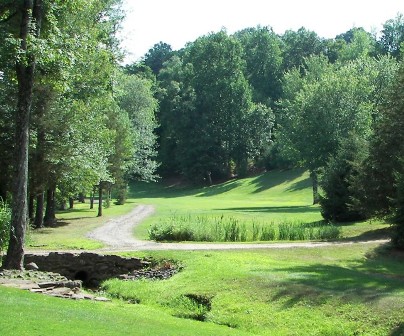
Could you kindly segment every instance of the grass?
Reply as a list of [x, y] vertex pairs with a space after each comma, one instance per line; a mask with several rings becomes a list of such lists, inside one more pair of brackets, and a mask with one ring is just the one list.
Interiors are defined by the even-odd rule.
[[[171, 258], [180, 260], [185, 268], [170, 280], [125, 282], [120, 280], [109, 280], [104, 283], [105, 290], [113, 296], [135, 301], [179, 317], [200, 319], [259, 335], [400, 335], [399, 330], [403, 331], [404, 301], [404, 255], [384, 255], [377, 252], [378, 244], [370, 245], [355, 245], [348, 247], [331, 247], [323, 248], [241, 251], [150, 252], [142, 255], [155, 258]], [[201, 300], [190, 300], [190, 298], [205, 298], [206, 302], [202, 305]]]
[[19, 290], [0, 287], [0, 330], [2, 336], [23, 335], [35, 336], [46, 335], [59, 336], [71, 335], [80, 336], [103, 335], [107, 336], [124, 335], [187, 335], [245, 335], [245, 333], [236, 331], [225, 327], [213, 324], [175, 318], [161, 310], [141, 305], [131, 305], [117, 301], [113, 303], [102, 303], [82, 301], [78, 302], [70, 300], [48, 297]]
[[[114, 299], [113, 303], [73, 302], [0, 288], [0, 329], [2, 335], [65, 335], [67, 330], [73, 335], [126, 335], [135, 333], [139, 335], [236, 335], [240, 334], [271, 335], [383, 335], [397, 336], [404, 334], [404, 255], [385, 250], [378, 243], [354, 244], [319, 248], [307, 248], [225, 251], [161, 251], [130, 253], [125, 255], [175, 260], [185, 267], [170, 280], [158, 281], [142, 280], [130, 282], [113, 279], [104, 282], [104, 291]], [[229, 218], [242, 224], [251, 234], [256, 223], [271, 237], [271, 229], [284, 223], [298, 223], [309, 226], [321, 219], [319, 207], [311, 205], [310, 180], [306, 172], [300, 170], [272, 172], [241, 180], [235, 180], [211, 187], [195, 189], [172, 185], [135, 183], [128, 205], [112, 206], [101, 219], [96, 217], [96, 210], [90, 211], [87, 205], [78, 205], [76, 209], [58, 214], [59, 222], [58, 227], [31, 232], [31, 244], [43, 248], [97, 248], [99, 243], [83, 238], [87, 232], [101, 224], [110, 217], [126, 213], [137, 204], [154, 204], [157, 209], [157, 213], [136, 229], [136, 235], [146, 239], [150, 225], [172, 218]], [[390, 226], [381, 220], [338, 224], [343, 240], [356, 241], [386, 237]], [[136, 306], [126, 302], [139, 302]]]
[[[267, 238], [257, 240], [269, 240], [273, 235], [270, 231], [276, 231], [279, 224], [284, 223], [299, 223], [303, 225], [314, 225], [322, 220], [319, 207], [312, 204], [311, 181], [308, 173], [302, 170], [297, 169], [285, 171], [275, 171], [244, 179], [230, 181], [209, 187], [195, 188], [179, 186], [174, 184], [150, 183], [136, 183], [132, 185], [130, 197], [125, 205], [118, 206], [111, 203], [111, 207], [104, 210], [104, 218], [97, 218], [97, 209], [89, 210], [89, 204], [76, 204], [75, 209], [57, 213], [59, 221], [57, 227], [31, 231], [29, 235], [28, 249], [96, 249], [102, 247], [102, 243], [86, 238], [86, 233], [105, 222], [109, 218], [127, 213], [137, 204], [153, 204], [156, 208], [156, 214], [145, 221], [135, 229], [135, 235], [142, 239], [148, 239], [150, 228], [159, 223], [168, 221], [172, 218], [222, 218], [240, 223], [240, 227], [245, 227], [247, 235], [254, 236], [254, 228], [261, 227], [261, 235]], [[384, 238], [388, 236], [389, 225], [383, 220], [338, 224], [340, 238], [348, 240], [362, 240], [380, 238]]]

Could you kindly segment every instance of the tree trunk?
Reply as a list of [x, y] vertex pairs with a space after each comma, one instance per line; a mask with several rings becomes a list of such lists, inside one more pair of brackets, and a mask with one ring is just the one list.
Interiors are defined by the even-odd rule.
[[56, 221], [55, 210], [55, 187], [52, 187], [47, 190], [46, 201], [46, 209], [44, 219], [44, 226], [48, 227], [54, 225]]
[[95, 195], [97, 190], [97, 186], [93, 186], [93, 188], [90, 198], [90, 209], [93, 209], [94, 207], [94, 203]]
[[28, 217], [31, 222], [34, 218], [34, 198], [35, 198], [33, 194], [31, 193], [30, 192], [29, 200], [28, 213]]
[[96, 216], [101, 217], [102, 215], [102, 207], [103, 197], [103, 193], [102, 182], [100, 182], [98, 189], [99, 193], [99, 197], [98, 198], [99, 202], [98, 207], [98, 215]]
[[212, 186], [213, 182], [212, 183], [211, 172], [209, 171], [208, 170], [206, 174], [207, 178], [208, 186]]
[[316, 171], [312, 171], [311, 170], [310, 175], [312, 179], [313, 199], [313, 204], [318, 204], [320, 199], [319, 197], [318, 186], [318, 175]]
[[81, 203], [85, 203], [85, 197], [84, 193], [79, 193], [79, 202]]
[[[27, 201], [28, 167], [29, 131], [29, 125], [35, 69], [35, 59], [32, 54], [25, 57], [27, 49], [27, 42], [32, 26], [32, 16], [36, 24], [34, 33], [39, 37], [42, 20], [42, 0], [24, 0], [21, 10], [20, 39], [20, 51], [22, 56], [22, 60], [17, 60], [16, 65], [16, 71], [18, 86], [18, 92], [16, 116], [15, 151], [15, 164], [13, 194], [11, 223], [10, 228], [10, 238], [6, 257], [3, 266], [6, 269], [23, 269], [25, 232], [27, 225]], [[16, 8], [19, 8], [20, 3], [16, 1]]]
[[36, 200], [36, 210], [34, 223], [34, 227], [38, 229], [43, 227], [44, 225], [44, 192], [42, 191], [37, 195]]
[[73, 209], [74, 207], [74, 200], [71, 196], [69, 199], [69, 209]]

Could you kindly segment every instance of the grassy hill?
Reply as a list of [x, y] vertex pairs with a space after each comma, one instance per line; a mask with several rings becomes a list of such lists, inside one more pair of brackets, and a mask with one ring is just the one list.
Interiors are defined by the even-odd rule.
[[[126, 255], [177, 262], [183, 266], [183, 270], [170, 279], [162, 281], [141, 280], [131, 282], [113, 279], [106, 281], [103, 286], [104, 294], [114, 298], [113, 303], [74, 302], [6, 289], [0, 287], [0, 335], [65, 335], [67, 329], [71, 335], [317, 335], [385, 335], [397, 336], [404, 334], [404, 255], [376, 243], [354, 244], [324, 247], [225, 251], [165, 251], [131, 252]], [[319, 207], [311, 205], [311, 187], [308, 175], [304, 170], [272, 172], [241, 180], [234, 180], [210, 187], [194, 188], [175, 185], [136, 183], [133, 187], [128, 204], [122, 207], [116, 205], [106, 210], [104, 219], [96, 218], [96, 210], [88, 210], [88, 203], [59, 214], [60, 223], [57, 227], [31, 233], [31, 243], [42, 248], [94, 248], [94, 242], [83, 237], [85, 233], [109, 218], [127, 212], [137, 204], [143, 203], [156, 205], [157, 213], [138, 228], [137, 233], [145, 238], [150, 225], [173, 216], [234, 216], [243, 221], [259, 220], [269, 225], [286, 220], [298, 220], [310, 223], [321, 219]], [[340, 225], [346, 240], [360, 240], [383, 236], [389, 224], [373, 221]]]

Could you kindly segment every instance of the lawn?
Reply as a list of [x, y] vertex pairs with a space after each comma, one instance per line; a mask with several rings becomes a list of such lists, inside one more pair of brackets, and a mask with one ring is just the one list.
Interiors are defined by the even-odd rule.
[[[160, 281], [143, 280], [130, 282], [112, 279], [103, 283], [103, 291], [114, 299], [113, 303], [72, 302], [23, 293], [1, 288], [0, 330], [2, 335], [20, 334], [39, 335], [44, 334], [63, 335], [64, 326], [75, 335], [86, 334], [125, 335], [135, 333], [141, 335], [236, 335], [240, 334], [271, 335], [404, 335], [404, 256], [379, 243], [360, 244], [361, 240], [385, 238], [390, 225], [381, 220], [340, 224], [342, 235], [341, 241], [353, 241], [351, 245], [306, 248], [224, 251], [166, 251], [132, 252], [126, 255], [174, 261], [183, 265], [183, 269], [171, 279]], [[288, 221], [315, 222], [321, 220], [320, 208], [311, 204], [311, 184], [308, 174], [301, 170], [272, 172], [240, 180], [234, 180], [210, 187], [194, 188], [178, 185], [137, 183], [133, 185], [128, 204], [105, 209], [105, 217], [97, 219], [95, 210], [88, 210], [88, 204], [77, 205], [75, 209], [59, 213], [60, 222], [57, 227], [30, 233], [31, 248], [96, 248], [101, 245], [84, 237], [86, 232], [100, 225], [109, 218], [129, 212], [136, 204], [154, 204], [157, 213], [136, 228], [136, 235], [146, 239], [150, 225], [174, 216], [231, 216], [247, 223], [260, 221], [264, 226]]]
[[[296, 169], [284, 171], [274, 171], [243, 179], [236, 179], [209, 187], [194, 188], [182, 185], [163, 183], [136, 183], [131, 186], [130, 197], [125, 205], [121, 206], [114, 205], [111, 201], [111, 207], [104, 210], [104, 218], [97, 218], [97, 209], [89, 210], [89, 204], [76, 204], [74, 209], [57, 213], [58, 221], [57, 227], [32, 230], [29, 235], [28, 248], [33, 249], [96, 249], [102, 247], [102, 243], [86, 238], [86, 233], [100, 225], [110, 218], [127, 213], [138, 204], [153, 204], [156, 208], [156, 214], [145, 221], [135, 229], [134, 234], [139, 238], [148, 239], [151, 225], [160, 223], [172, 218], [195, 218], [203, 216], [210, 218], [218, 218], [222, 217], [234, 219], [245, 225], [250, 233], [253, 229], [253, 224], [263, 227], [268, 227], [281, 223], [314, 223], [322, 220], [319, 205], [312, 205], [311, 181], [308, 173], [303, 170]], [[363, 240], [387, 237], [389, 225], [382, 220], [340, 224], [342, 240]]]
[[104, 283], [104, 287], [107, 292], [125, 300], [132, 300], [179, 317], [200, 319], [259, 335], [401, 335], [404, 330], [404, 254], [391, 255], [376, 244], [367, 245], [355, 244], [349, 247], [329, 247], [325, 248], [239, 251], [150, 252], [146, 254], [136, 254], [150, 257], [180, 260], [185, 268], [170, 280], [125, 282], [120, 280], [110, 280]]

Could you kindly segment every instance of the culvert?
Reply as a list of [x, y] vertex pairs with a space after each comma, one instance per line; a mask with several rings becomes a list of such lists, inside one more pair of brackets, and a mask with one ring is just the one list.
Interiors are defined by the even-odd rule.
[[86, 283], [89, 279], [89, 275], [87, 271], [82, 270], [78, 271], [74, 276], [74, 279], [72, 280], [80, 280], [84, 283]]
[[117, 277], [123, 274], [128, 274], [134, 271], [143, 269], [151, 264], [138, 258], [126, 258], [114, 255], [104, 255], [93, 253], [69, 253], [49, 252], [51, 253], [42, 255], [28, 254], [24, 255], [24, 265], [34, 262], [38, 265], [40, 271], [52, 272], [61, 274], [71, 280], [80, 280], [85, 284], [92, 284], [99, 283], [107, 279]]

